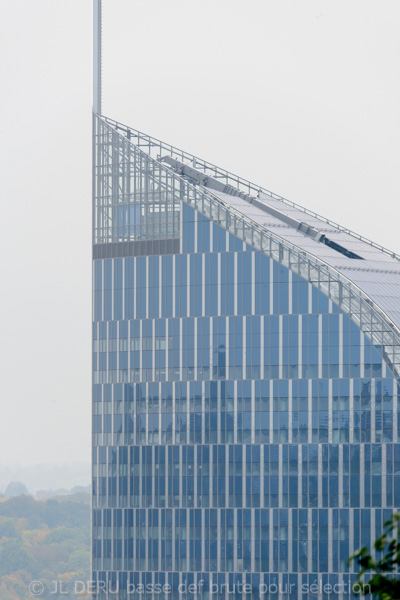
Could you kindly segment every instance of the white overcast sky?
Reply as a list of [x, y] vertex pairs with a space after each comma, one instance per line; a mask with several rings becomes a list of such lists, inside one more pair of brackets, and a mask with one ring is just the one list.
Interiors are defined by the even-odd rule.
[[[400, 253], [399, 221], [400, 85], [400, 3], [396, 0], [240, 0], [104, 0], [104, 114], [205, 158], [316, 211]], [[0, 464], [66, 463], [90, 461], [91, 179], [91, 0], [1, 0], [0, 36], [1, 292], [1, 379]]]

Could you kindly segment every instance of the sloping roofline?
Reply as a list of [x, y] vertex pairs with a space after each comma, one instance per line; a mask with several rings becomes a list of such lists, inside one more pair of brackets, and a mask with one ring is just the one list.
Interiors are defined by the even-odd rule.
[[[324, 294], [348, 316], [380, 351], [384, 360], [393, 371], [396, 376], [400, 376], [400, 329], [378, 304], [351, 280], [320, 258], [282, 238], [275, 232], [270, 231], [230, 205], [204, 187], [195, 185], [175, 172], [160, 161], [161, 153], [169, 152], [193, 163], [197, 168], [203, 164], [205, 169], [210, 169], [216, 178], [228, 178], [231, 184], [239, 184], [251, 190], [264, 191], [263, 189], [171, 146], [108, 118], [95, 115], [95, 134], [102, 126], [114, 134], [104, 143], [117, 145], [112, 148], [120, 153], [129, 149], [150, 159], [147, 164], [149, 169], [165, 174], [165, 180], [162, 184], [168, 192], [174, 195], [178, 189], [185, 194], [179, 194], [179, 201], [183, 201], [224, 229], [304, 279]], [[99, 172], [94, 176], [101, 177]], [[96, 144], [96, 134], [94, 140]]]
[[[167, 152], [191, 163], [195, 163], [196, 169], [203, 169], [204, 173], [218, 179], [224, 180], [227, 184], [235, 187], [246, 194], [252, 195], [252, 193], [256, 195], [260, 192], [266, 195], [319, 220], [323, 223], [329, 225], [350, 236], [371, 246], [382, 253], [387, 255], [400, 262], [400, 255], [345, 227], [321, 215], [268, 190], [211, 163], [144, 133], [140, 131], [127, 126], [107, 117], [102, 116], [104, 120], [118, 131], [125, 135], [135, 143], [138, 147], [147, 147], [149, 155], [157, 159], [163, 152]], [[159, 150], [156, 156], [152, 156], [155, 150]]]

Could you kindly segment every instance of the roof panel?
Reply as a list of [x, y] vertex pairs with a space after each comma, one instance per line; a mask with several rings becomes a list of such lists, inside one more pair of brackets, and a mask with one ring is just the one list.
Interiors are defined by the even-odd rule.
[[[400, 327], [400, 263], [389, 255], [384, 253], [365, 242], [335, 228], [325, 228], [328, 238], [360, 256], [363, 260], [350, 258], [321, 242], [317, 241], [295, 227], [291, 226], [241, 197], [212, 190], [213, 194], [245, 216], [249, 217], [256, 223], [280, 237], [333, 267], [363, 291]], [[268, 204], [282, 212], [314, 228], [323, 222], [300, 211], [289, 207], [279, 200], [268, 198]]]

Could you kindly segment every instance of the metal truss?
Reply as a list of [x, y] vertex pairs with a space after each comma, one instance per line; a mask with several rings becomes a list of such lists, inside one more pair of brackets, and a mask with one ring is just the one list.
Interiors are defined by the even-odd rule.
[[[151, 137], [106, 118], [94, 115], [94, 133], [94, 244], [135, 238], [136, 235], [155, 240], [159, 235], [174, 238], [179, 237], [180, 203], [184, 202], [209, 219], [246, 243], [289, 269], [307, 281], [324, 294], [349, 317], [381, 352], [384, 359], [396, 376], [400, 376], [400, 330], [379, 306], [350, 280], [322, 260], [267, 230], [217, 197], [212, 192], [196, 185], [176, 173], [160, 160], [162, 154], [169, 153], [178, 160], [187, 161], [197, 169], [203, 169], [205, 173], [222, 180], [247, 194], [262, 192], [273, 196], [312, 215], [317, 215], [219, 168]], [[117, 216], [123, 206], [140, 206], [141, 233], [133, 216], [133, 223], [129, 210], [126, 222]], [[399, 260], [399, 256], [355, 234], [351, 234]], [[153, 219], [157, 211], [166, 216], [162, 219]], [[330, 221], [323, 219], [326, 223], [339, 227]]]
[[109, 126], [100, 117], [95, 117], [94, 128], [94, 173], [95, 207], [93, 218], [94, 244], [113, 242], [168, 239], [179, 239], [180, 217], [180, 189], [176, 189], [177, 181], [154, 160]]
[[271, 191], [261, 187], [227, 171], [211, 163], [170, 145], [154, 137], [120, 123], [107, 117], [103, 117], [104, 121], [109, 124], [124, 137], [133, 142], [135, 146], [146, 150], [149, 156], [158, 160], [162, 155], [166, 153], [181, 161], [189, 163], [198, 170], [204, 171], [204, 174], [216, 178], [248, 195], [255, 197], [260, 193], [264, 194], [298, 210], [322, 221], [328, 225], [348, 234], [399, 261], [400, 261], [400, 255], [360, 235], [313, 211], [307, 209]]

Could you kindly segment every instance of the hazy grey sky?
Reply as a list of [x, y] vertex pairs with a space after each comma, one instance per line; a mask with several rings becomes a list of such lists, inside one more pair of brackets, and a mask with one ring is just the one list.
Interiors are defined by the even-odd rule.
[[[400, 79], [398, 61], [400, 54], [400, 3], [396, 0], [329, 0], [202, 0], [104, 0], [104, 113], [216, 163], [316, 211], [400, 253], [399, 220]], [[1, 250], [1, 380], [0, 463], [20, 463], [90, 461], [91, 179], [91, 0], [1, 0], [0, 45], [1, 110], [0, 139], [2, 221]]]

